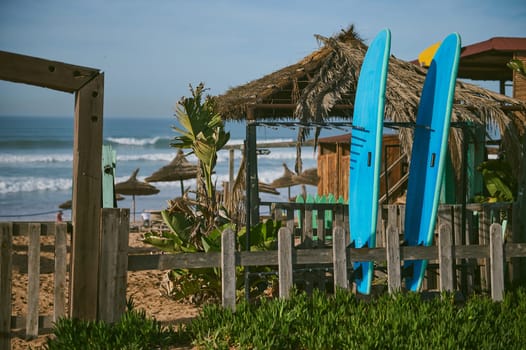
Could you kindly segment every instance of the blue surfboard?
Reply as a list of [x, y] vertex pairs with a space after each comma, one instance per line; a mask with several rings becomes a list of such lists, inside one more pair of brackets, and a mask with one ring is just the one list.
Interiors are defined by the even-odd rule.
[[[460, 37], [456, 32], [446, 37], [434, 55], [425, 80], [420, 101], [416, 122], [409, 173], [405, 217], [405, 230], [404, 235], [406, 243], [410, 246], [428, 246], [432, 244], [447, 151], [449, 130], [460, 52]], [[413, 260], [404, 262], [406, 288], [413, 291], [420, 290], [427, 264], [427, 260]]]
[[[357, 248], [368, 247], [375, 247], [379, 188], [379, 180], [385, 99], [385, 95], [391, 39], [390, 31], [386, 28], [376, 36], [369, 47], [363, 61], [358, 81], [354, 107], [353, 125], [350, 149], [349, 198], [349, 216], [351, 245]], [[371, 286], [374, 268], [373, 262], [354, 262], [354, 275], [357, 291], [363, 294], [369, 294]]]

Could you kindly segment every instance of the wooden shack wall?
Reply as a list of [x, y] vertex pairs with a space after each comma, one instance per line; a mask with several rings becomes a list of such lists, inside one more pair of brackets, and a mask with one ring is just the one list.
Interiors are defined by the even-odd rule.
[[[513, 97], [521, 100], [526, 101], [526, 77], [522, 76], [522, 75], [515, 71], [513, 74]], [[526, 52], [516, 52], [513, 58], [522, 61], [526, 66]]]
[[[319, 146], [318, 163], [318, 174], [320, 178], [318, 186], [318, 195], [324, 195], [332, 194], [337, 198], [341, 195], [347, 202], [348, 196], [350, 149], [350, 144], [348, 140], [346, 141], [326, 142], [320, 141]], [[385, 158], [387, 154], [387, 167], [389, 167], [399, 158], [402, 151], [400, 145], [398, 135], [384, 135], [382, 150], [382, 157], [381, 172], [385, 171]], [[389, 173], [387, 186], [391, 187], [400, 180], [406, 170], [403, 161], [393, 167]], [[386, 182], [383, 176], [380, 181], [380, 197], [385, 193]]]

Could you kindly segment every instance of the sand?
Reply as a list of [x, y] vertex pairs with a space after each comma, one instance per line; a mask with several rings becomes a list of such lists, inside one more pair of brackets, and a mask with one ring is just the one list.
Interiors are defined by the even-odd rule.
[[[167, 325], [187, 322], [198, 315], [200, 309], [195, 305], [180, 303], [162, 295], [159, 287], [167, 271], [157, 271], [128, 272], [128, 281], [127, 298], [133, 297], [135, 309], [144, 309], [147, 315], [153, 317]], [[25, 315], [27, 311], [27, 236], [14, 236], [13, 241], [12, 308], [12, 315]], [[41, 268], [39, 310], [39, 315], [53, 315], [53, 277], [54, 255], [54, 236], [41, 236]], [[15, 330], [12, 334], [12, 349], [26, 349], [30, 348], [37, 349], [42, 346], [49, 335], [50, 330], [31, 341], [25, 341], [24, 330]], [[146, 252], [150, 251], [154, 252], [155, 248], [141, 243], [141, 233], [130, 233], [129, 248]]]

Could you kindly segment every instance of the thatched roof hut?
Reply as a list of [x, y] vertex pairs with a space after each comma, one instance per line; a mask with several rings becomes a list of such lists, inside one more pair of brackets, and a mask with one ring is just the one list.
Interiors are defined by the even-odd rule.
[[[254, 117], [258, 120], [267, 119], [271, 120], [294, 119], [304, 123], [325, 121], [331, 117], [351, 118], [357, 82], [360, 69], [367, 48], [352, 27], [331, 38], [315, 37], [323, 44], [321, 48], [294, 64], [238, 87], [232, 88], [222, 95], [216, 97], [216, 103], [219, 111], [226, 120], [243, 120], [246, 116], [247, 108], [255, 106]], [[452, 122], [464, 122], [472, 127], [480, 126], [482, 130], [494, 129], [499, 131], [502, 139], [502, 147], [513, 164], [517, 164], [520, 156], [520, 135], [524, 133], [526, 128], [526, 102], [517, 100], [459, 80], [456, 87], [455, 102], [453, 109]], [[412, 63], [401, 60], [391, 56], [389, 66], [389, 72], [386, 93], [386, 120], [397, 122], [415, 122], [420, 95], [427, 70]], [[450, 149], [453, 165], [459, 178], [461, 173], [463, 131], [459, 128], [453, 128], [450, 133]], [[406, 153], [410, 155], [413, 133], [411, 128], [401, 128], [399, 134], [402, 145]], [[307, 135], [301, 135], [299, 139], [304, 140]]]

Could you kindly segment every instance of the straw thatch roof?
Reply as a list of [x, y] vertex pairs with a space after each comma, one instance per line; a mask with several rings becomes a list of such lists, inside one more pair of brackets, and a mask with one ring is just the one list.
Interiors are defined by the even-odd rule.
[[[232, 88], [222, 95], [215, 97], [219, 113], [227, 120], [244, 120], [248, 105], [275, 105], [256, 109], [254, 115], [257, 120], [265, 119], [276, 120], [293, 118], [302, 122], [319, 122], [333, 116], [351, 118], [355, 92], [360, 68], [367, 48], [352, 27], [331, 38], [316, 36], [323, 46], [297, 63], [238, 87]], [[457, 81], [452, 122], [466, 122], [473, 126], [499, 130], [502, 138], [502, 147], [513, 164], [518, 164], [520, 137], [526, 126], [526, 103], [461, 81]], [[415, 122], [420, 95], [426, 74], [426, 70], [414, 64], [396, 58], [392, 56], [389, 63], [389, 72], [386, 93], [386, 120], [397, 122]], [[453, 128], [450, 133], [450, 148], [453, 164], [459, 177], [461, 167], [463, 134], [461, 128]], [[401, 128], [399, 134], [404, 151], [410, 156], [413, 131], [409, 128]], [[305, 141], [307, 134], [301, 134], [300, 139]]]

